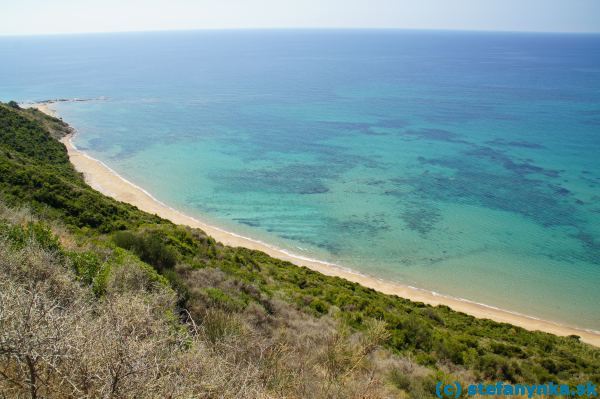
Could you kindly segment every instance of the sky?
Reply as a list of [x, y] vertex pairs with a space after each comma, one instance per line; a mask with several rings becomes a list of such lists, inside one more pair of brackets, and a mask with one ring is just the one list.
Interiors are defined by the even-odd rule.
[[532, 31], [563, 32], [600, 32], [600, 0], [0, 0], [0, 35], [17, 35], [127, 31], [252, 28], [379, 28]]

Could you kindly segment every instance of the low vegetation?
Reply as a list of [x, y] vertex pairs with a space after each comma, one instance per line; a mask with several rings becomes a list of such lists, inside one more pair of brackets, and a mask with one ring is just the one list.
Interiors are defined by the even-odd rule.
[[425, 398], [434, 396], [436, 381], [581, 382], [591, 381], [600, 384], [600, 350], [580, 342], [577, 337], [560, 337], [476, 318], [440, 306], [434, 307], [386, 295], [339, 278], [326, 276], [270, 257], [259, 251], [223, 246], [200, 230], [180, 226], [106, 197], [90, 188], [69, 162], [65, 148], [57, 139], [71, 130], [59, 120], [13, 105], [0, 105], [0, 393], [5, 397], [101, 397], [124, 398], [157, 397], [204, 397], [377, 398], [392, 397]]

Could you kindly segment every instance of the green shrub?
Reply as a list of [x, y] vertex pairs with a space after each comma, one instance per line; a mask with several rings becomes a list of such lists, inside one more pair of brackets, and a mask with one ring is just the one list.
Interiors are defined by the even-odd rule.
[[[485, 354], [479, 358], [478, 369], [481, 371], [484, 378], [490, 380], [494, 379], [508, 381], [512, 383], [515, 383], [519, 381], [519, 376], [522, 375], [520, 368], [516, 362], [512, 362], [500, 356], [493, 354]], [[540, 382], [543, 380], [537, 379], [535, 382]], [[535, 368], [543, 370], [540, 366]]]
[[218, 288], [211, 287], [207, 287], [202, 290], [206, 295], [208, 299], [212, 305], [225, 310], [232, 311], [240, 311], [245, 308], [245, 304], [242, 300], [233, 297], [222, 290]]
[[455, 364], [461, 365], [465, 364], [465, 353], [467, 349], [466, 345], [460, 343], [454, 339], [449, 337], [446, 337], [437, 339], [435, 345], [438, 356], [443, 359], [449, 360]]
[[174, 250], [165, 243], [158, 233], [150, 232], [135, 234], [128, 231], [116, 232], [114, 236], [114, 241], [116, 245], [122, 248], [133, 252], [140, 257], [141, 260], [150, 264], [160, 271], [167, 269], [171, 269], [177, 264], [177, 256]]
[[92, 287], [93, 291], [96, 296], [103, 296], [106, 292], [108, 281], [110, 275], [111, 267], [111, 263], [105, 262], [107, 263], [102, 264], [100, 268], [92, 282]]
[[88, 251], [86, 252], [69, 252], [67, 255], [71, 261], [75, 272], [84, 283], [91, 285], [101, 269], [101, 262], [96, 253]]
[[425, 321], [411, 314], [402, 325], [402, 330], [404, 331], [405, 341], [406, 344], [415, 348], [428, 351], [431, 350], [433, 342], [432, 337], [432, 329]]
[[163, 270], [162, 274], [168, 281], [173, 290], [177, 293], [178, 297], [178, 305], [183, 308], [190, 299], [190, 291], [186, 284], [185, 280], [175, 270], [171, 269]]
[[41, 222], [30, 222], [23, 226], [17, 225], [12, 225], [5, 223], [0, 223], [0, 234], [4, 235], [11, 244], [17, 248], [22, 248], [30, 242], [34, 242], [42, 248], [60, 254], [62, 250], [58, 237], [54, 235], [49, 226]]
[[523, 357], [524, 353], [522, 349], [514, 345], [509, 345], [495, 342], [491, 344], [491, 349], [493, 353], [505, 356], [514, 357]]

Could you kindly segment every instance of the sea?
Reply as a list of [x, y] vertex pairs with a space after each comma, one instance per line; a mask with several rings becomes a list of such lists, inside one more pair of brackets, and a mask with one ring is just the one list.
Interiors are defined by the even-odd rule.
[[0, 37], [0, 101], [32, 102], [56, 99], [77, 100], [54, 103], [59, 115], [76, 128], [75, 145], [174, 208], [218, 227], [271, 244], [295, 255], [332, 263], [378, 278], [585, 329], [600, 330], [600, 35], [576, 34], [385, 30], [211, 30], [199, 31]]

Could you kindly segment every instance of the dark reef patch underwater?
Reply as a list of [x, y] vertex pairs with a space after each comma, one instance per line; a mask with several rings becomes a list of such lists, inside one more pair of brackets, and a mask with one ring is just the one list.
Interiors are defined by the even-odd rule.
[[56, 104], [60, 115], [79, 129], [74, 143], [168, 204], [224, 228], [259, 239], [304, 256], [341, 264], [369, 274], [559, 322], [600, 330], [600, 185], [600, 139], [597, 128], [600, 105], [600, 35], [382, 31], [229, 31], [16, 38], [0, 38], [0, 50], [5, 60], [0, 67], [0, 91], [4, 100], [39, 100], [49, 98], [106, 98], [106, 100]]

